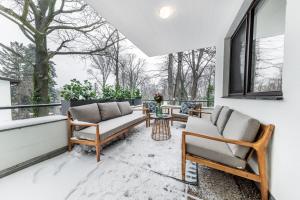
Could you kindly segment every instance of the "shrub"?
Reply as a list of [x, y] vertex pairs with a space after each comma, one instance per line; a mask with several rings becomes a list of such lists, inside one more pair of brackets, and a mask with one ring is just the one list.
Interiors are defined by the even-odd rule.
[[63, 90], [61, 92], [61, 97], [62, 97], [66, 100], [92, 100], [97, 98], [96, 92], [93, 90], [92, 85], [89, 81], [86, 80], [82, 83], [79, 81], [75, 79], [72, 79], [70, 84], [67, 84], [63, 86]]

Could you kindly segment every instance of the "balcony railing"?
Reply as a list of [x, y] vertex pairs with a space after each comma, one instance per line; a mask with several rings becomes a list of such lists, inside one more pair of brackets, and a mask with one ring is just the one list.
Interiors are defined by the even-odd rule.
[[[53, 103], [49, 104], [42, 104], [22, 105], [16, 105], [0, 107], [0, 111], [1, 115], [0, 119], [1, 121], [14, 120], [24, 119], [40, 117], [46, 116], [57, 115], [61, 115], [61, 103]], [[36, 113], [39, 113], [39, 109], [44, 109], [47, 108], [47, 112], [44, 113], [46, 114], [40, 115], [36, 115]]]
[[[162, 104], [165, 105], [181, 105], [182, 102], [186, 102], [201, 103], [203, 108], [210, 108], [214, 107], [214, 101], [212, 100], [163, 100]], [[149, 101], [155, 101], [152, 99], [143, 99], [142, 101], [144, 102]]]

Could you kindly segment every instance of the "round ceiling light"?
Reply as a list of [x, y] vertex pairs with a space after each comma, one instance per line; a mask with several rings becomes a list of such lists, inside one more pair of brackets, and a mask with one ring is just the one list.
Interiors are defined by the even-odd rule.
[[165, 6], [161, 8], [159, 14], [159, 15], [162, 19], [166, 19], [170, 17], [174, 11], [172, 8], [173, 7], [167, 6]]

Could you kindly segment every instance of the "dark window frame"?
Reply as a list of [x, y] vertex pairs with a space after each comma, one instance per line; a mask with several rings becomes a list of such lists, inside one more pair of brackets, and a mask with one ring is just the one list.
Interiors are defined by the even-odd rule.
[[229, 72], [228, 95], [228, 97], [237, 98], [260, 99], [272, 99], [279, 100], [283, 99], [283, 94], [282, 90], [280, 91], [255, 92], [251, 92], [252, 76], [253, 78], [252, 71], [253, 71], [252, 64], [252, 56], [253, 38], [254, 20], [255, 14], [255, 10], [260, 2], [262, 2], [265, 0], [254, 0], [247, 11], [236, 29], [232, 35], [230, 39], [230, 65], [229, 70], [232, 70], [231, 69], [231, 61], [233, 52], [232, 51], [232, 43], [233, 39], [240, 30], [240, 29], [242, 25], [245, 21], [246, 19], [246, 41], [245, 60], [244, 79], [244, 83], [243, 92], [241, 93], [231, 93], [231, 84], [230, 86], [231, 80], [230, 71]]

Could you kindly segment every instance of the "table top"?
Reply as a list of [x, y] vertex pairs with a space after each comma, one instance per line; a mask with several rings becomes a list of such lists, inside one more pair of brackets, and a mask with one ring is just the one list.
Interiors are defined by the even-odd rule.
[[167, 114], [163, 114], [158, 116], [159, 115], [154, 114], [150, 116], [152, 119], [169, 119], [173, 116]]

